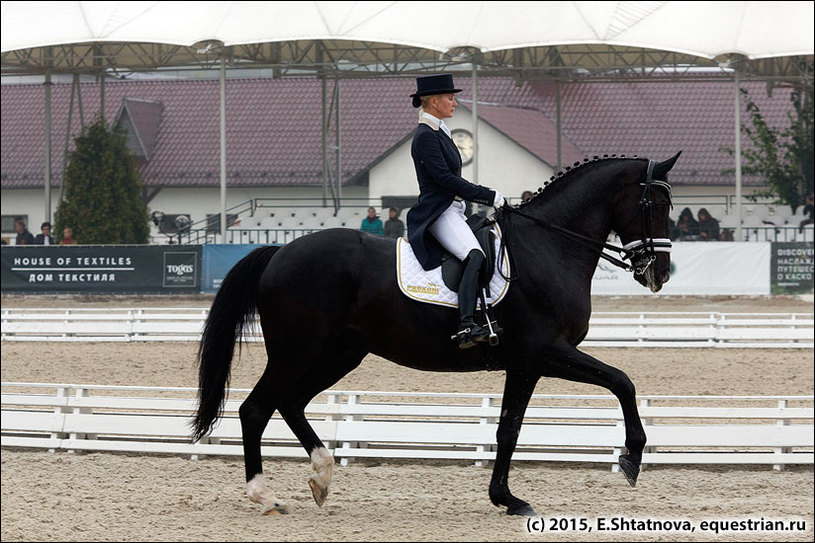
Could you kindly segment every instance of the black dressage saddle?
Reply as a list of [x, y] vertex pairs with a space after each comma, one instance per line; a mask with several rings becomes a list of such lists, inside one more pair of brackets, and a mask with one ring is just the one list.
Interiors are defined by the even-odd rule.
[[[495, 234], [492, 229], [492, 221], [488, 218], [474, 214], [467, 219], [467, 223], [473, 231], [486, 257], [480, 274], [481, 286], [489, 297], [489, 285], [495, 270]], [[447, 251], [442, 258], [442, 278], [446, 286], [452, 291], [458, 293], [463, 267], [463, 263]]]

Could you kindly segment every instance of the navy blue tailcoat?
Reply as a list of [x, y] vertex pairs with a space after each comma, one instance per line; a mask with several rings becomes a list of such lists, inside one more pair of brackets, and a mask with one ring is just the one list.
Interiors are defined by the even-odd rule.
[[416, 171], [420, 192], [418, 203], [409, 210], [407, 217], [408, 238], [415, 255], [425, 270], [429, 270], [439, 266], [445, 250], [428, 229], [450, 205], [456, 197], [479, 204], [493, 205], [496, 193], [491, 189], [471, 183], [461, 177], [462, 162], [460, 154], [454, 142], [430, 119], [422, 118], [417, 127], [412, 142], [411, 153]]

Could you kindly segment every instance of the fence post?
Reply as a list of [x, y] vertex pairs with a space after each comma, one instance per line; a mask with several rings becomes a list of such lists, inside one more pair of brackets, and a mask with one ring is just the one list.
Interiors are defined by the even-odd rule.
[[[646, 429], [652, 425], [653, 421], [652, 417], [648, 417], [641, 419], [644, 429]], [[640, 408], [649, 408], [651, 405], [651, 399], [647, 398], [640, 399]], [[643, 454], [653, 452], [653, 447], [646, 446], [643, 450]], [[643, 461], [641, 464], [641, 470], [645, 470], [645, 464]]]
[[[70, 395], [71, 389], [70, 387], [58, 387], [56, 397], [59, 398], [66, 398]], [[62, 419], [63, 421], [61, 428], [64, 429], [64, 415], [68, 412], [64, 406], [58, 406], [54, 408], [54, 413], [58, 415], [63, 415]], [[64, 439], [65, 435], [63, 432], [52, 432], [50, 435], [51, 438], [56, 439]], [[56, 449], [50, 448], [47, 450], [51, 453], [55, 453]]]
[[[788, 404], [788, 400], [782, 399], [778, 401], [778, 408], [782, 411], [787, 408]], [[790, 451], [790, 447], [778, 447], [774, 449], [777, 454], [785, 453]], [[789, 426], [789, 419], [783, 418], [777, 421], [777, 426]], [[778, 464], [774, 464], [773, 467], [774, 471], [784, 471], [784, 466], [783, 462]]]
[[[348, 393], [347, 404], [349, 407], [358, 404], [358, 394]], [[352, 458], [348, 457], [344, 457], [340, 459], [340, 464], [343, 466], [347, 466], [351, 462]], [[356, 442], [343, 442], [342, 445], [343, 448], [351, 448], [359, 444]], [[346, 415], [345, 421], [350, 422], [357, 420], [356, 415]]]
[[[482, 397], [481, 408], [487, 410], [492, 407], [492, 397], [487, 396]], [[493, 446], [489, 445], [480, 444], [476, 446], [476, 451], [479, 453], [492, 450]], [[494, 417], [489, 417], [483, 416], [479, 418], [479, 424], [484, 425], [489, 424], [494, 421]], [[489, 460], [476, 459], [475, 466], [482, 467], [489, 465]]]

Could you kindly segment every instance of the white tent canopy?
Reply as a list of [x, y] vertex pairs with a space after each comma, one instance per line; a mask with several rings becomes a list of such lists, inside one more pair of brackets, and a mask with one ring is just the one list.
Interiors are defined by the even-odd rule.
[[36, 2], [4, 1], [2, 5], [2, 52], [54, 45], [99, 42], [138, 42], [191, 45], [205, 41], [218, 41], [228, 46], [256, 43], [305, 40], [344, 40], [400, 44], [443, 52], [458, 47], [472, 47], [484, 52], [516, 48], [572, 44], [599, 44], [675, 51], [710, 59], [735, 52], [751, 59], [813, 54], [813, 3], [808, 1], [790, 2], [684, 2], [578, 1], [564, 2], [296, 2]]
[[[66, 46], [126, 44], [164, 44], [158, 51], [143, 50], [140, 60], [123, 49], [104, 53], [104, 66], [143, 69], [193, 62], [190, 56], [209, 54], [194, 49], [187, 51], [167, 47], [191, 48], [197, 44], [214, 42], [232, 48], [233, 58], [274, 62], [382, 62], [382, 45], [391, 45], [391, 59], [405, 58], [404, 51], [410, 51], [411, 58], [438, 59], [440, 54], [465, 47], [486, 54], [558, 46], [558, 60], [549, 62], [562, 65], [570, 47], [581, 46], [576, 56], [564, 63], [607, 69], [611, 66], [598, 66], [587, 46], [613, 48], [619, 53], [635, 57], [640, 62], [661, 62], [643, 57], [642, 49], [668, 51], [699, 60], [725, 59], [733, 53], [752, 60], [813, 54], [813, 1], [738, 2], [631, 2], [564, 1], [560, 2], [172, 2], [161, 1], [143, 2], [37, 2], [3, 1], [0, 36], [5, 74], [13, 66], [39, 67], [37, 48], [53, 47], [46, 67], [54, 71], [93, 67], [86, 61], [60, 65], [60, 55], [88, 57], [88, 52]], [[259, 44], [314, 43], [318, 40], [331, 58], [315, 58], [315, 48], [305, 47], [265, 54], [259, 52]], [[31, 52], [13, 57], [10, 52]]]

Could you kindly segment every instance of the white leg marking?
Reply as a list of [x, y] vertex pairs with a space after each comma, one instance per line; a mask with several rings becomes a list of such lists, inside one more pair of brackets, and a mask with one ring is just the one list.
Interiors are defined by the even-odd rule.
[[262, 474], [256, 474], [247, 484], [247, 494], [252, 502], [260, 504], [263, 508], [263, 514], [286, 514], [288, 511], [284, 503], [278, 500], [266, 489], [264, 479]]
[[335, 463], [333, 458], [326, 448], [321, 447], [312, 451], [311, 458], [312, 469], [316, 473], [308, 480], [315, 500], [318, 506], [322, 506], [328, 493], [329, 486], [331, 482], [334, 463]]

